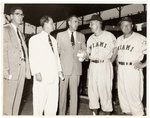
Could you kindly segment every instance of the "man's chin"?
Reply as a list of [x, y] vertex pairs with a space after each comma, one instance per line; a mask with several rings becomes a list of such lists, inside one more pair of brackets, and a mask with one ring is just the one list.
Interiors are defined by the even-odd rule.
[[93, 32], [94, 34], [94, 30], [90, 30]]
[[18, 23], [21, 25], [23, 24], [23, 21]]

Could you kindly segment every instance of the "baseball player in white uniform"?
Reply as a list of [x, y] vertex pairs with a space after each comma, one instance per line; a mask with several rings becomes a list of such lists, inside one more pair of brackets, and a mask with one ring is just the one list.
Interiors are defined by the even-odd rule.
[[[113, 54], [113, 50], [115, 46], [115, 42], [116, 40], [115, 36], [111, 33], [107, 31], [103, 31], [102, 28], [102, 18], [97, 15], [93, 15], [90, 20], [90, 27], [93, 33], [89, 38], [87, 42], [87, 52], [89, 56], [90, 62], [88, 73], [88, 87], [89, 105], [90, 109], [94, 110], [93, 111], [93, 115], [97, 115], [98, 114], [98, 110], [100, 107], [100, 105], [101, 103], [101, 108], [104, 112], [106, 115], [110, 115], [113, 109], [112, 106], [112, 93], [111, 95], [112, 87], [113, 71], [112, 62], [111, 58]], [[100, 103], [99, 104], [99, 99], [100, 101]]]
[[144, 115], [142, 102], [143, 92], [143, 76], [142, 69], [146, 66], [146, 62], [142, 63], [140, 62], [142, 61], [144, 56], [146, 53], [146, 38], [142, 35], [138, 33], [132, 31], [133, 26], [132, 21], [132, 19], [128, 17], [124, 17], [120, 22], [121, 29], [123, 33], [117, 40], [116, 45], [116, 53], [118, 56], [118, 61], [117, 59], [118, 65], [118, 92], [120, 104], [121, 108], [123, 113], [127, 114], [138, 115]]

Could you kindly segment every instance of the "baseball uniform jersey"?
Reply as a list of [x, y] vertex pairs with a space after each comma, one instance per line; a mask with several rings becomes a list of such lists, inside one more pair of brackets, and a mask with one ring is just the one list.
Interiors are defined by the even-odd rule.
[[126, 113], [130, 113], [134, 115], [144, 115], [142, 102], [143, 92], [143, 76], [142, 69], [135, 69], [133, 65], [134, 63], [139, 62], [141, 61], [146, 53], [146, 38], [140, 34], [135, 32], [133, 32], [131, 36], [127, 38], [124, 38], [123, 35], [118, 38], [116, 43], [116, 47], [118, 48], [118, 86], [118, 91], [121, 109], [122, 109], [122, 112]]
[[[90, 64], [88, 71], [88, 87], [89, 105], [90, 109], [96, 109], [100, 108], [100, 104], [101, 103], [102, 110], [105, 111], [112, 111], [112, 97], [111, 93], [112, 87], [113, 71], [112, 64], [110, 61], [111, 56], [112, 58], [113, 51], [115, 44], [116, 39], [114, 35], [111, 33], [107, 31], [102, 31], [102, 34], [98, 36], [95, 36], [95, 34], [91, 35], [88, 40], [87, 43], [87, 52], [91, 61]], [[100, 103], [99, 102], [99, 101], [100, 98]]]

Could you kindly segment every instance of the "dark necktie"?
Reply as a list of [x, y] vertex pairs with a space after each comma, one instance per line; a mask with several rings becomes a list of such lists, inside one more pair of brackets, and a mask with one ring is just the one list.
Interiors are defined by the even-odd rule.
[[20, 40], [20, 42], [23, 54], [24, 60], [26, 58], [25, 51], [23, 45], [22, 39], [19, 32], [18, 27], [17, 29], [17, 34]]
[[73, 33], [73, 31], [71, 35], [71, 41], [73, 47], [75, 44]]
[[54, 51], [53, 47], [52, 42], [49, 34], [48, 37], [49, 43], [51, 47], [53, 52], [54, 52]]

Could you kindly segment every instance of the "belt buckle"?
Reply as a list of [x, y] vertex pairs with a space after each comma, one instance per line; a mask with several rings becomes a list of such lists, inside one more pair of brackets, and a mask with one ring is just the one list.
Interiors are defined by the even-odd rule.
[[90, 60], [94, 63], [99, 63], [99, 60]]
[[124, 62], [117, 62], [121, 65], [126, 65], [126, 63]]
[[97, 63], [103, 63], [105, 61], [103, 60], [92, 60], [92, 62]]
[[132, 65], [132, 62], [129, 62], [129, 65]]

